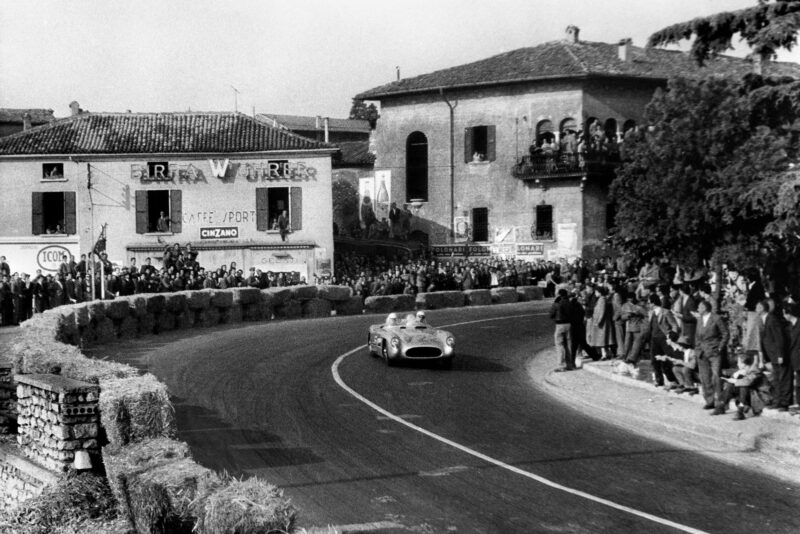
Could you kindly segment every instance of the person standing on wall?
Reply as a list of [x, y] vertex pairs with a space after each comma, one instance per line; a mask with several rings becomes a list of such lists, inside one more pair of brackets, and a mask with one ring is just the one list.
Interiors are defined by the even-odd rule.
[[282, 241], [286, 241], [287, 236], [289, 232], [290, 223], [287, 211], [283, 210], [278, 218], [277, 223], [281, 238]]

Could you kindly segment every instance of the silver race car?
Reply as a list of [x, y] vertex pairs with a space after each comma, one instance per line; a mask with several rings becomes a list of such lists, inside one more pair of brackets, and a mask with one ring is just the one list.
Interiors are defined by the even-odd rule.
[[368, 345], [370, 354], [381, 356], [390, 367], [399, 361], [438, 361], [443, 368], [451, 368], [455, 352], [455, 341], [453, 336], [450, 332], [434, 328], [425, 322], [425, 312], [418, 312], [416, 316], [410, 315], [404, 320], [398, 320], [395, 313], [390, 314], [385, 323], [369, 326]]

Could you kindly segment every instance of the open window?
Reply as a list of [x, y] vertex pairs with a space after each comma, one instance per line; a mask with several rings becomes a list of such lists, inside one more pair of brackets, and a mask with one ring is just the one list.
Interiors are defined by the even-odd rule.
[[473, 231], [472, 240], [478, 242], [484, 242], [489, 240], [488, 213], [488, 208], [482, 207], [480, 208], [473, 208], [472, 213], [472, 220], [473, 222], [472, 227]]
[[140, 190], [135, 192], [136, 200], [136, 232], [140, 234], [151, 233], [182, 233], [182, 190]]
[[302, 187], [271, 187], [267, 188], [256, 188], [256, 226], [259, 231], [278, 231], [278, 219], [282, 213], [286, 212], [286, 216], [289, 218], [291, 230], [297, 231], [302, 229]]
[[492, 126], [478, 126], [470, 127], [465, 129], [465, 149], [464, 151], [465, 163], [489, 161], [494, 161], [496, 158], [496, 128], [493, 124]]
[[554, 240], [553, 227], [553, 207], [550, 205], [537, 205], [535, 211], [535, 225], [534, 238], [538, 240]]
[[64, 177], [64, 168], [63, 163], [44, 163], [42, 166], [42, 180], [62, 180]]
[[33, 235], [50, 234], [76, 234], [76, 192], [32, 192], [32, 231]]
[[428, 201], [428, 143], [427, 138], [424, 133], [417, 131], [409, 135], [406, 142], [406, 199], [408, 202], [417, 201]]

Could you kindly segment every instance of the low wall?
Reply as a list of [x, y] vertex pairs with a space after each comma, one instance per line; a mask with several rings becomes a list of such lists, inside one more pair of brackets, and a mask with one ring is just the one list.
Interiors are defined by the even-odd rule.
[[[88, 436], [80, 448], [102, 446], [102, 455], [94, 461], [102, 461], [111, 479], [123, 515], [137, 532], [157, 532], [151, 525], [163, 523], [177, 514], [189, 514], [188, 521], [196, 507], [186, 508], [175, 499], [172, 505], [159, 508], [164, 517], [150, 517], [157, 506], [133, 506], [145, 486], [157, 497], [169, 488], [168, 495], [181, 495], [181, 489], [173, 479], [178, 471], [196, 474], [188, 483], [196, 485], [200, 479], [214, 487], [204, 498], [216, 491], [224, 491], [224, 484], [191, 458], [184, 443], [174, 440], [176, 430], [173, 411], [165, 386], [154, 377], [123, 364], [86, 358], [77, 346], [96, 346], [136, 337], [152, 335], [167, 331], [209, 327], [240, 322], [360, 314], [365, 311], [377, 313], [494, 304], [542, 298], [540, 288], [507, 288], [368, 297], [364, 302], [347, 287], [325, 286], [295, 286], [262, 290], [252, 288], [190, 291], [168, 294], [145, 294], [59, 307], [35, 316], [22, 324], [22, 333], [4, 357], [10, 361], [0, 365], [0, 431], [15, 432], [17, 424], [17, 385], [11, 378], [16, 374], [21, 382], [29, 382], [25, 375], [48, 373], [58, 367], [61, 378], [99, 385], [99, 440]], [[0, 461], [0, 473], [13, 481], [14, 494], [3, 498], [14, 504], [39, 493], [48, 482], [38, 483], [29, 472], [48, 473], [45, 469], [16, 456], [13, 462]], [[59, 471], [69, 464], [68, 454], [56, 454], [61, 461]], [[29, 424], [30, 407], [26, 406], [24, 423]], [[53, 445], [54, 434], [45, 438], [45, 445]], [[146, 458], [159, 458], [154, 465], [147, 464]], [[19, 465], [31, 465], [33, 470], [20, 470]], [[23, 389], [23, 395], [28, 396], [31, 391]]]
[[9, 511], [15, 508], [22, 502], [40, 494], [45, 487], [56, 482], [57, 476], [48, 470], [41, 467], [25, 458], [20, 448], [11, 443], [0, 443], [0, 511]]

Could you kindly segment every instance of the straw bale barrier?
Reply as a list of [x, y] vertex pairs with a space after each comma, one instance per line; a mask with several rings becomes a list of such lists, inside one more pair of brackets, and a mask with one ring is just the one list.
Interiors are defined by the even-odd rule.
[[521, 302], [533, 301], [538, 300], [543, 300], [544, 297], [542, 288], [537, 286], [518, 286], [516, 289], [518, 296], [518, 300]]
[[466, 290], [463, 292], [465, 297], [465, 302], [467, 306], [483, 306], [492, 304], [492, 300], [490, 291], [485, 289], [475, 289], [473, 290]]
[[385, 313], [403, 311], [413, 311], [416, 307], [415, 297], [412, 295], [389, 295], [385, 296], [371, 296], [366, 298], [364, 302], [364, 308], [369, 313]]
[[494, 304], [501, 304], [514, 303], [518, 301], [518, 295], [516, 289], [512, 287], [502, 287], [500, 288], [494, 288], [490, 290], [492, 302]]
[[417, 309], [424, 309], [428, 310], [446, 308], [459, 307], [463, 307], [465, 302], [465, 296], [463, 291], [440, 291], [442, 292], [420, 293], [416, 296], [416, 305]]

